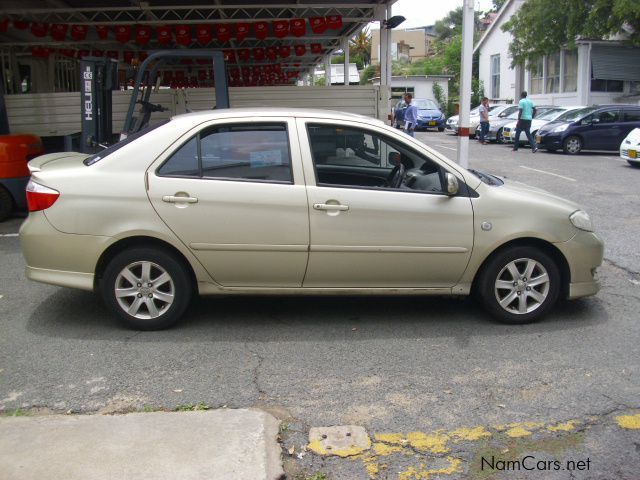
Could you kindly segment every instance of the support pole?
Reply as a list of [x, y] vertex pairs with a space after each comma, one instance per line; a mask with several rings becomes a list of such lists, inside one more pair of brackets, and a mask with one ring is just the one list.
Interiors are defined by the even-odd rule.
[[473, 52], [474, 9], [474, 0], [464, 0], [463, 7], [462, 43], [461, 66], [460, 97], [457, 162], [464, 168], [468, 168], [469, 134], [471, 91], [472, 64]]
[[[391, 88], [392, 80], [392, 43], [393, 32], [391, 29], [387, 29], [386, 48], [387, 54], [385, 58], [386, 64], [386, 84]], [[388, 21], [392, 16], [392, 6], [390, 3], [386, 8], [386, 17]]]
[[344, 56], [344, 85], [347, 86], [350, 84], [350, 78], [349, 65], [350, 61], [349, 42], [349, 38], [344, 38], [342, 43], [342, 47]]
[[329, 53], [325, 59], [325, 86], [330, 88], [332, 80], [331, 75], [331, 53], [330, 55]]

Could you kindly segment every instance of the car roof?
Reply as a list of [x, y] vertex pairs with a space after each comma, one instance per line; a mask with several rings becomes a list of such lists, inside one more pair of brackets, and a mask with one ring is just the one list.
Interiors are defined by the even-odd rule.
[[243, 108], [236, 108], [216, 109], [182, 114], [173, 116], [172, 119], [189, 119], [205, 121], [210, 119], [244, 117], [311, 117], [320, 119], [351, 120], [363, 121], [384, 124], [382, 121], [375, 118], [362, 115], [330, 110], [302, 108], [289, 107], [285, 108], [269, 107], [245, 107]]

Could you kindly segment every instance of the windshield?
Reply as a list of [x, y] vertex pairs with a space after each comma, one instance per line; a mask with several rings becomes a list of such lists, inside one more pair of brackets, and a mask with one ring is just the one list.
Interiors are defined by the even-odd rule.
[[425, 109], [438, 110], [438, 106], [431, 100], [425, 99], [415, 99], [414, 103], [418, 109]]
[[518, 107], [517, 105], [513, 105], [511, 106], [506, 108], [502, 111], [500, 112], [498, 116], [502, 118], [507, 117], [508, 117], [513, 113], [518, 111]]
[[168, 119], [152, 126], [149, 126], [135, 133], [97, 153], [85, 159], [83, 163], [87, 166], [93, 165], [104, 158], [140, 137], [171, 121]]
[[552, 109], [543, 113], [543, 114], [536, 116], [536, 119], [543, 120], [552, 120], [554, 119], [564, 112], [566, 112], [566, 109], [556, 108], [558, 109]]
[[518, 110], [516, 110], [506, 117], [506, 118], [514, 120], [518, 120]]
[[556, 120], [563, 121], [572, 122], [582, 118], [587, 115], [596, 110], [599, 107], [588, 107], [583, 109], [573, 110], [569, 111], [557, 117]]

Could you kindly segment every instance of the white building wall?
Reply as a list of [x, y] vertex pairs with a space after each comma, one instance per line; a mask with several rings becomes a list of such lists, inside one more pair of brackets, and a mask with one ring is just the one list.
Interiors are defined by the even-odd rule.
[[[511, 34], [502, 31], [501, 27], [520, 7], [524, 2], [524, 0], [514, 0], [504, 7], [508, 9], [504, 11], [497, 20], [498, 23], [492, 26], [492, 31], [485, 39], [479, 50], [479, 79], [483, 82], [485, 95], [493, 102], [504, 102], [508, 100], [516, 100], [520, 97], [516, 90], [516, 71], [510, 67], [511, 61], [511, 57], [508, 50], [511, 40]], [[500, 90], [498, 98], [492, 98], [491, 91], [491, 57], [496, 54], [500, 54]]]
[[[435, 83], [438, 83], [442, 88], [445, 98], [448, 99], [448, 77], [416, 76], [408, 76], [404, 77], [400, 76], [393, 76], [391, 84], [391, 88], [413, 88], [413, 97], [421, 99], [430, 99], [437, 103], [433, 93], [433, 87]], [[375, 85], [379, 85], [379, 79], [375, 78], [372, 83]], [[441, 105], [442, 109], [446, 107], [445, 105]]]

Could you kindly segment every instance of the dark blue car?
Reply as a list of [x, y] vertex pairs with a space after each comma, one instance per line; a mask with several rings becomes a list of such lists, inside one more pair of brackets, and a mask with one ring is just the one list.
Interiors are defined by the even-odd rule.
[[[445, 128], [445, 117], [435, 102], [429, 99], [413, 99], [412, 102], [418, 109], [417, 128], [421, 128], [425, 129], [432, 128], [437, 128], [441, 133]], [[404, 101], [400, 101], [394, 108], [394, 121], [393, 123], [396, 128], [402, 128], [404, 121], [404, 116], [407, 106]]]
[[536, 138], [539, 148], [543, 148], [549, 151], [563, 150], [566, 154], [577, 154], [584, 150], [604, 150], [617, 151], [625, 137], [635, 128], [640, 128], [640, 105], [606, 105], [594, 106], [568, 112], [540, 128], [537, 133]]

